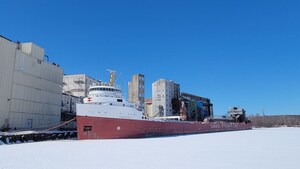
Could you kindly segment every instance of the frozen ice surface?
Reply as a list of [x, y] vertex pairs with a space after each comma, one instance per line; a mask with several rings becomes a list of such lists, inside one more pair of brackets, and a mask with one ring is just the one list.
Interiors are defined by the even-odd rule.
[[65, 140], [5, 145], [0, 145], [0, 169], [188, 169], [192, 168], [219, 169], [300, 169], [300, 128], [274, 128], [268, 129], [264, 128], [244, 131], [240, 131], [179, 136], [139, 139], [96, 140]]

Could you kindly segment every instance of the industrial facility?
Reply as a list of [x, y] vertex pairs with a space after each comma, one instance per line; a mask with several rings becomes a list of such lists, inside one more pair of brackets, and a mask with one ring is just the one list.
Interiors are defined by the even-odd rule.
[[144, 75], [140, 74], [137, 74], [132, 76], [132, 81], [130, 82], [128, 82], [128, 93], [129, 99], [127, 100], [131, 103], [134, 103], [140, 106], [142, 110], [143, 108], [144, 110], [144, 96], [145, 90], [144, 85], [145, 87]]
[[178, 110], [180, 111], [180, 115], [182, 115], [186, 116], [187, 120], [196, 121], [204, 121], [205, 118], [210, 117], [212, 118], [213, 116], [213, 105], [210, 100], [210, 99], [199, 96], [194, 95], [182, 92], [180, 96], [180, 100], [179, 105], [173, 106], [176, 107], [180, 107]]
[[172, 107], [172, 100], [175, 99], [179, 99], [180, 95], [180, 85], [171, 80], [161, 79], [160, 79], [153, 83], [152, 84], [152, 112], [156, 113], [158, 113], [153, 115], [156, 116], [172, 116], [174, 113]]
[[64, 75], [63, 78], [63, 92], [74, 96], [81, 97], [86, 97], [88, 94], [88, 89], [92, 86], [101, 84], [101, 81], [95, 79], [88, 76], [84, 74], [73, 74], [71, 75]]
[[62, 93], [61, 106], [61, 112], [66, 114], [70, 114], [75, 116], [76, 110], [76, 103], [82, 103], [82, 99], [84, 98], [80, 97], [79, 97], [67, 94], [68, 93]]
[[183, 92], [180, 91], [180, 85], [171, 80], [160, 79], [152, 84], [152, 99], [146, 99], [145, 104], [145, 114], [150, 117], [157, 117], [176, 116], [180, 116], [185, 118], [185, 120], [198, 121], [202, 121], [208, 117], [213, 117], [213, 105], [209, 99], [204, 97], [194, 95]]
[[180, 84], [172, 80], [160, 79], [152, 83], [152, 98], [145, 99], [145, 76], [141, 74], [134, 74], [128, 84], [128, 100], [122, 95], [122, 91], [119, 85], [115, 84], [116, 71], [107, 69], [110, 74], [109, 83], [102, 82], [85, 74], [77, 74], [65, 75], [62, 68], [58, 64], [50, 62], [43, 48], [31, 42], [27, 43], [14, 42], [0, 35], [0, 141], [7, 144], [23, 142], [52, 140], [73, 138], [84, 139], [140, 138], [158, 136], [228, 131], [252, 129], [252, 125], [245, 115], [245, 110], [235, 107], [229, 111], [229, 117], [221, 118], [213, 118], [213, 105], [209, 99], [180, 91]]
[[67, 94], [68, 93], [62, 93], [61, 106], [61, 121], [66, 121], [71, 119], [75, 117], [76, 115], [76, 103], [81, 103], [83, 102], [83, 98]]
[[0, 54], [1, 58], [0, 67], [0, 129], [9, 128], [19, 129], [22, 128], [43, 128], [60, 122], [61, 112], [61, 95], [62, 97], [61, 87], [63, 76], [63, 69], [54, 63], [50, 63], [46, 57], [45, 59], [45, 52], [43, 48], [31, 42], [29, 43], [24, 43], [14, 42], [0, 35]]
[[145, 115], [149, 117], [154, 117], [155, 114], [153, 113], [152, 108], [153, 110], [152, 105], [152, 98], [148, 98], [146, 99], [145, 100], [145, 104], [144, 102], [145, 106], [145, 110], [144, 108], [145, 111]]
[[[60, 122], [69, 120], [76, 116], [76, 103], [82, 102], [84, 97], [88, 96], [90, 87], [103, 84], [102, 82], [84, 74], [63, 75], [63, 69], [57, 64], [49, 62], [46, 56], [43, 48], [33, 43], [24, 43], [14, 42], [4, 37], [0, 36], [0, 57], [1, 55], [0, 69], [0, 129], [6, 129], [43, 128], [59, 124]], [[145, 75], [136, 73], [128, 84], [128, 92], [129, 102], [135, 104], [140, 110], [144, 110], [145, 116], [152, 117], [181, 116], [189, 120], [203, 120], [204, 118], [213, 116], [213, 106], [210, 99], [186, 93], [181, 93], [179, 84], [171, 80], [160, 79], [152, 84], [152, 98], [145, 99]], [[109, 70], [114, 77], [116, 72]]]

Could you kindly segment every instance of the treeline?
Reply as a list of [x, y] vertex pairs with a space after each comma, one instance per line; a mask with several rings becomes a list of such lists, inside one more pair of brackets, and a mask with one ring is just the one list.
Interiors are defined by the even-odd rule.
[[300, 115], [285, 115], [267, 116], [253, 115], [248, 117], [253, 123], [253, 126], [256, 127], [277, 127], [281, 126], [296, 127], [300, 127]]

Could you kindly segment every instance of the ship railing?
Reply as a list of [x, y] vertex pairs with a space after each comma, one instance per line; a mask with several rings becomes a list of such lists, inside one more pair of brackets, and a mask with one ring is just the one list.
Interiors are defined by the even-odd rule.
[[181, 117], [182, 116], [165, 116], [161, 117], [153, 117], [157, 119], [170, 120], [176, 120], [180, 121]]

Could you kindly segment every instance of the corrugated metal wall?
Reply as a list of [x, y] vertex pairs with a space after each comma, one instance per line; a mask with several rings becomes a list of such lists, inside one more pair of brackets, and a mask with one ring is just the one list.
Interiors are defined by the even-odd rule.
[[16, 45], [5, 39], [0, 37], [0, 88], [0, 128], [5, 126], [6, 120], [8, 123], [9, 117], [9, 110], [11, 99], [10, 100], [11, 95], [13, 78], [13, 70], [15, 58], [14, 55], [15, 55], [15, 51]]
[[[44, 50], [38, 46], [31, 43], [22, 44], [22, 50], [16, 50], [16, 45], [11, 42], [7, 41], [0, 45], [0, 54], [1, 58], [0, 67], [1, 82], [0, 91], [0, 125], [2, 125], [4, 120], [6, 119], [9, 113], [9, 123], [11, 128], [40, 128], [60, 123], [61, 107], [61, 87], [63, 75], [63, 70], [57, 66], [43, 61], [44, 54]], [[7, 96], [11, 104], [7, 104], [6, 98]], [[7, 66], [3, 68], [2, 64]], [[4, 40], [0, 38], [2, 42]], [[8, 47], [10, 45], [13, 47]], [[15, 58], [15, 60], [11, 59]]]

